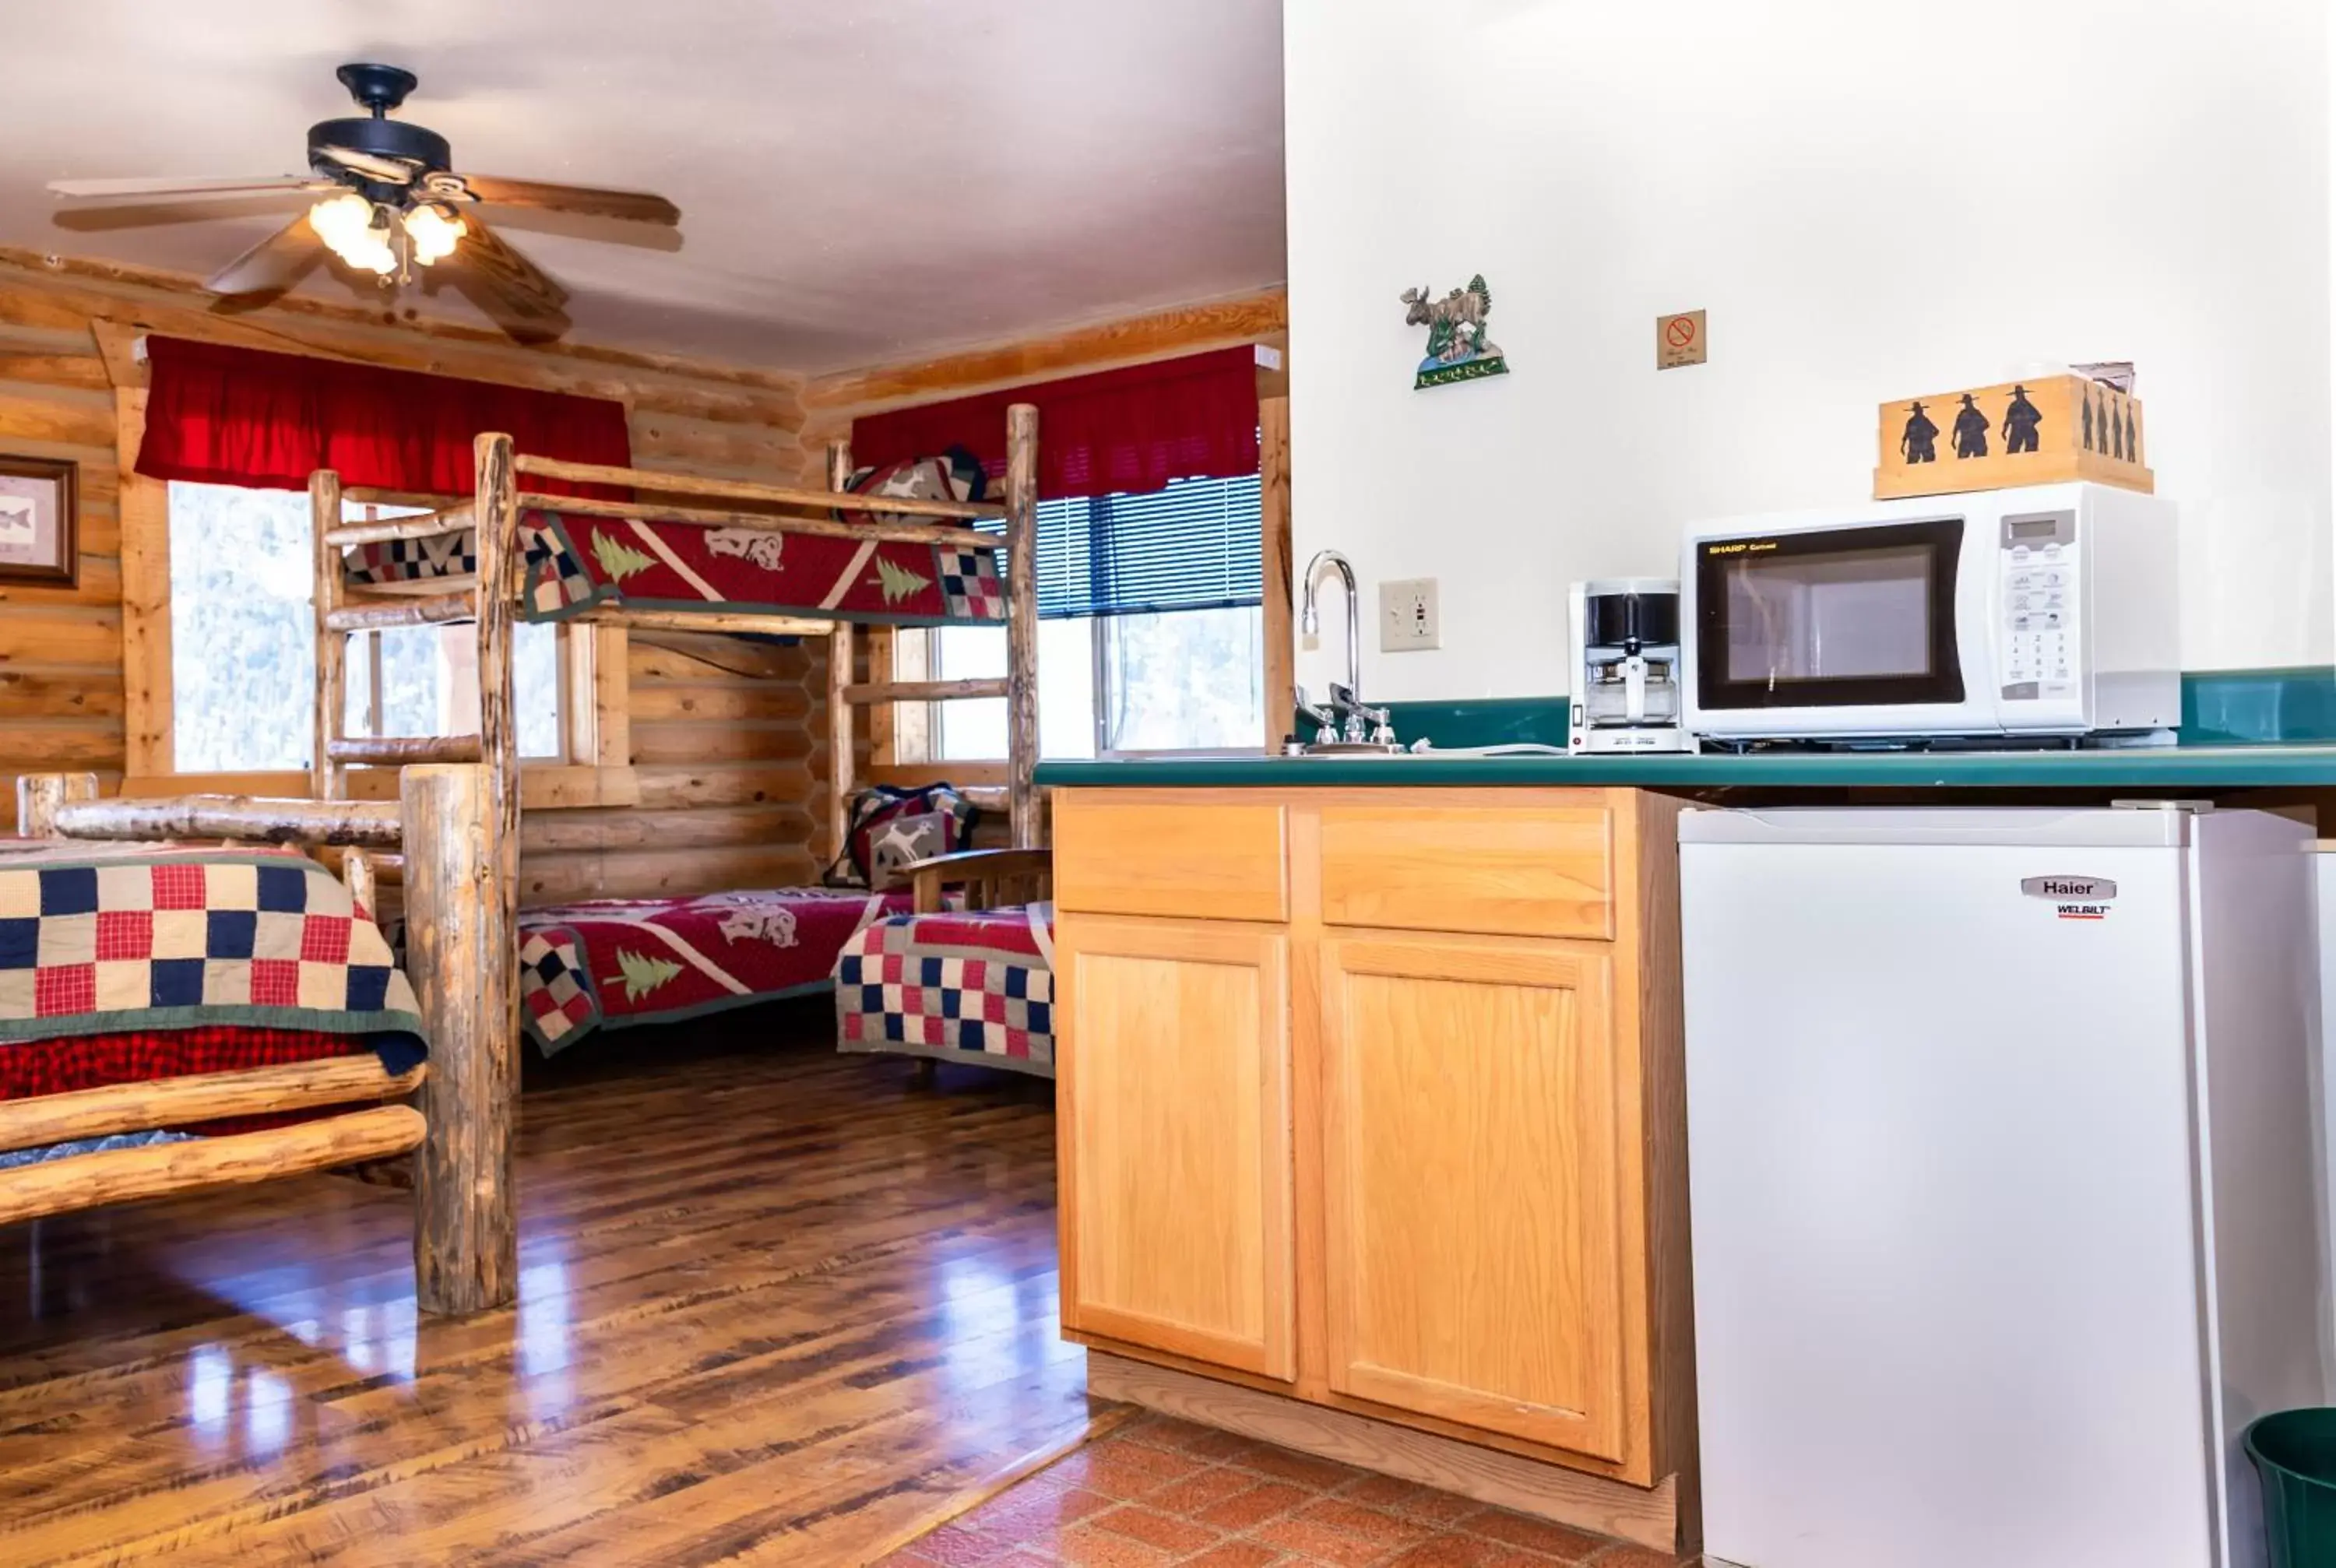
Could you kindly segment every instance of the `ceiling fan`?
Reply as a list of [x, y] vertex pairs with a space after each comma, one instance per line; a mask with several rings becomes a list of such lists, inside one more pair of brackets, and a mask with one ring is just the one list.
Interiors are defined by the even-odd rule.
[[203, 285], [211, 294], [240, 297], [275, 295], [298, 282], [329, 252], [355, 271], [374, 275], [384, 288], [414, 281], [416, 268], [437, 269], [513, 338], [525, 342], [555, 339], [571, 325], [564, 311], [569, 292], [485, 226], [478, 209], [526, 209], [671, 228], [679, 221], [678, 209], [661, 196], [455, 172], [447, 139], [418, 124], [387, 118], [419, 83], [412, 71], [376, 63], [348, 63], [336, 73], [368, 116], [327, 120], [309, 128], [308, 175], [235, 179], [110, 179], [52, 181], [48, 189], [62, 197], [121, 206], [163, 199], [252, 199], [277, 195], [308, 204], [307, 210], [216, 272]]

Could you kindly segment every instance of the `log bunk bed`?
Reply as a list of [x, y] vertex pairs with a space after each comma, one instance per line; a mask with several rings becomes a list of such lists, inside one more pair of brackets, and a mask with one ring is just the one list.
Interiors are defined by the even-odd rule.
[[[516, 1297], [517, 1237], [513, 1151], [521, 1010], [519, 877], [520, 761], [513, 702], [512, 634], [531, 575], [521, 522], [560, 517], [849, 543], [852, 574], [887, 544], [954, 550], [980, 561], [988, 614], [1007, 627], [1008, 675], [986, 680], [857, 682], [852, 667], [856, 625], [917, 620], [852, 609], [838, 590], [801, 613], [634, 607], [592, 599], [530, 618], [640, 628], [826, 637], [830, 651], [831, 846], [842, 842], [851, 806], [855, 708], [881, 703], [1004, 697], [1008, 705], [1007, 809], [1014, 849], [952, 854], [913, 875], [915, 906], [939, 908], [944, 883], [1040, 891], [1045, 867], [1042, 808], [1032, 778], [1037, 752], [1035, 537], [1037, 410], [1018, 404], [1009, 411], [1005, 504], [852, 493], [848, 450], [831, 448], [828, 491], [711, 480], [531, 457], [501, 433], [476, 437], [474, 496], [382, 521], [345, 522], [344, 502], [408, 505], [430, 499], [345, 490], [329, 472], [311, 481], [317, 570], [316, 727], [309, 801], [210, 796], [100, 801], [93, 775], [37, 775], [20, 780], [19, 831], [24, 838], [342, 848], [346, 903], [362, 917], [375, 910], [375, 875], [388, 870], [404, 884], [407, 960], [430, 1058], [400, 1071], [363, 1054], [0, 1101], [0, 1152], [355, 1104], [368, 1107], [258, 1130], [61, 1157], [0, 1172], [0, 1222], [414, 1154], [417, 1304], [430, 1313], [463, 1314], [507, 1305]], [[346, 633], [469, 621], [477, 627], [480, 731], [463, 737], [346, 737]], [[439, 541], [468, 532], [474, 561], [417, 582], [352, 582], [347, 552], [376, 545]], [[345, 799], [350, 766], [401, 768], [395, 803]], [[527, 478], [689, 500], [686, 504], [523, 490]], [[989, 561], [1007, 555], [1002, 615]], [[1004, 524], [1003, 539], [968, 531], [988, 519]], [[54, 842], [0, 855], [57, 853]], [[883, 573], [884, 602], [900, 584]]]

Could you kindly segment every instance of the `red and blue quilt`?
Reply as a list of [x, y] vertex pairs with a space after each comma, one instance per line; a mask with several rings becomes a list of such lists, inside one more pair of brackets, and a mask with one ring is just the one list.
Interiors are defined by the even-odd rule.
[[899, 1053], [1053, 1076], [1054, 1072], [1052, 904], [1039, 903], [987, 911], [899, 915], [872, 924], [847, 942], [835, 965], [840, 1051]]
[[[1007, 618], [1007, 599], [998, 557], [1002, 541], [968, 528], [965, 546], [794, 534], [745, 528], [710, 528], [680, 522], [604, 518], [530, 508], [521, 516], [525, 619], [556, 621], [602, 605], [639, 609], [830, 616], [887, 625], [999, 624]], [[474, 533], [464, 531], [421, 540], [384, 541], [355, 548], [346, 554], [348, 580], [357, 587], [468, 577], [476, 571]]]
[[0, 855], [0, 1098], [375, 1049], [391, 1071], [404, 1072], [423, 1056], [423, 1031], [414, 995], [379, 930], [327, 869], [294, 850], [184, 846], [63, 844], [12, 847]]
[[596, 901], [521, 911], [520, 951], [522, 1025], [545, 1056], [556, 1054], [595, 1029], [676, 1020], [827, 989], [838, 952], [866, 924], [910, 907], [906, 891], [875, 893], [852, 889], [797, 888], [722, 892], [683, 900]]

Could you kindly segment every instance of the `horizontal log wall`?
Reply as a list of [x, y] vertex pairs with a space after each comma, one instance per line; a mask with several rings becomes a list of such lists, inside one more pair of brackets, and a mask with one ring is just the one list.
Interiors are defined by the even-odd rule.
[[[74, 592], [0, 586], [0, 832], [13, 831], [15, 774], [95, 770], [110, 793], [126, 769], [121, 497], [113, 375], [141, 375], [121, 349], [137, 328], [620, 399], [628, 404], [635, 464], [676, 475], [815, 486], [822, 482], [822, 453], [800, 439], [805, 414], [795, 378], [576, 346], [525, 350], [484, 334], [392, 323], [379, 314], [297, 297], [281, 306], [227, 317], [208, 313], [204, 297], [159, 275], [92, 262], [48, 267], [25, 253], [0, 251], [0, 453], [70, 457], [81, 463], [83, 579]], [[638, 806], [530, 810], [523, 839], [522, 898], [536, 903], [593, 896], [639, 896], [807, 881], [820, 863], [812, 824], [824, 821], [824, 652], [636, 629], [615, 689], [630, 692], [631, 725], [616, 727], [611, 755], [577, 761], [637, 766]], [[388, 797], [360, 776], [355, 794]]]
[[95, 771], [110, 788], [124, 765], [121, 532], [113, 391], [85, 315], [49, 298], [0, 284], [0, 454], [73, 460], [79, 465], [81, 575], [74, 589], [0, 584], [0, 831], [15, 831], [15, 775], [26, 773]]

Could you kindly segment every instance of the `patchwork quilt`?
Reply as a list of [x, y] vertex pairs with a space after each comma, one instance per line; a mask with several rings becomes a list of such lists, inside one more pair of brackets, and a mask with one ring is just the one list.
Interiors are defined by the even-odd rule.
[[423, 1055], [423, 1027], [414, 992], [381, 933], [326, 868], [294, 850], [65, 843], [0, 853], [0, 1055], [15, 1043], [240, 1025], [336, 1037], [377, 1037], [365, 1042], [409, 1066]]
[[521, 1014], [525, 1029], [548, 1057], [597, 1028], [679, 1019], [828, 988], [837, 953], [867, 923], [910, 908], [906, 891], [871, 894], [862, 890], [803, 888], [728, 892], [668, 901], [597, 901], [521, 911]]
[[[888, 625], [996, 624], [1007, 619], [1007, 602], [995, 538], [968, 529], [965, 547], [787, 534], [748, 529], [712, 529], [677, 522], [602, 518], [532, 509], [521, 514], [525, 619], [553, 621], [603, 605], [646, 609], [848, 616], [856, 621]], [[375, 542], [346, 552], [348, 580], [360, 587], [470, 576], [476, 569], [474, 533], [468, 531], [427, 539]]]
[[1041, 903], [1000, 910], [899, 915], [871, 925], [847, 941], [835, 965], [840, 1051], [892, 1052], [1054, 1076], [1052, 905]]

